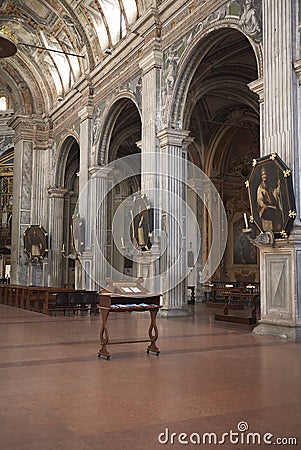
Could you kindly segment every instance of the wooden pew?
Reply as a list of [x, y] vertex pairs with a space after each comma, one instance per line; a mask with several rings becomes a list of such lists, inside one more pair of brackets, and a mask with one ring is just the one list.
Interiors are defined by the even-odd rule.
[[[223, 314], [215, 314], [215, 320], [228, 322], [239, 323], [249, 325], [253, 325], [257, 323], [257, 307], [260, 299], [259, 292], [235, 292], [226, 290], [222, 292], [224, 299], [224, 305]], [[247, 317], [240, 315], [229, 315], [229, 310], [230, 304], [229, 306], [230, 299], [234, 299], [232, 298], [238, 299], [242, 302], [247, 299], [252, 305], [251, 315]]]

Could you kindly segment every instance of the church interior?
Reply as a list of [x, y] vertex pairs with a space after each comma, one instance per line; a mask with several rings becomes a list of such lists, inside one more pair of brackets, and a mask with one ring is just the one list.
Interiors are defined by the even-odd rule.
[[0, 251], [1, 419], [3, 426], [0, 448], [7, 450], [61, 449], [147, 449], [201, 445], [217, 445], [260, 448], [266, 445], [300, 445], [301, 400], [300, 396], [301, 286], [301, 160], [300, 155], [301, 101], [301, 4], [295, 0], [241, 0], [0, 0]]

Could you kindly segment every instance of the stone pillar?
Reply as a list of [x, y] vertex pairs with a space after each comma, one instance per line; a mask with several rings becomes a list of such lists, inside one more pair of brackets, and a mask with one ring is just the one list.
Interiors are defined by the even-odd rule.
[[93, 264], [91, 250], [91, 236], [89, 232], [90, 226], [90, 201], [89, 197], [90, 193], [89, 178], [89, 167], [91, 166], [92, 140], [92, 129], [93, 109], [89, 93], [90, 89], [88, 85], [86, 90], [83, 94], [82, 102], [86, 102], [86, 103], [79, 112], [80, 122], [80, 135], [79, 139], [80, 155], [79, 191], [78, 207], [76, 212], [80, 214], [80, 217], [84, 218], [85, 236], [85, 250], [81, 256], [80, 260], [75, 262], [75, 285], [77, 289], [92, 289], [91, 284], [91, 280], [89, 276]]
[[297, 2], [289, 0], [283, 0], [275, 2], [271, 0], [263, 0], [264, 58], [264, 69], [263, 73], [264, 85], [263, 97], [264, 101], [262, 124], [261, 154], [266, 155], [275, 151], [292, 170], [298, 218], [295, 222], [293, 232], [288, 240], [277, 240], [274, 248], [265, 248], [260, 251], [261, 308], [261, 319], [258, 326], [254, 329], [255, 333], [276, 335], [296, 339], [301, 339], [301, 263], [300, 191], [300, 160], [299, 156], [300, 140], [298, 132], [298, 123], [300, 119], [300, 110], [298, 110], [298, 80], [293, 64], [293, 55], [297, 53], [297, 43], [294, 37], [296, 33]]
[[167, 240], [167, 244], [165, 274], [162, 275], [163, 279], [163, 292], [165, 292], [163, 300], [163, 307], [161, 311], [161, 315], [168, 316], [188, 314], [187, 301], [187, 283], [185, 275], [187, 271], [186, 217], [186, 191], [187, 187], [184, 183], [186, 181], [186, 152], [187, 144], [191, 141], [188, 137], [189, 132], [184, 130], [164, 129], [157, 133], [161, 144], [161, 156], [160, 160], [161, 168], [161, 180], [162, 204], [164, 219], [164, 223]]
[[38, 117], [14, 116], [8, 124], [15, 130], [14, 146], [14, 170], [12, 224], [11, 273], [11, 283], [22, 285], [33, 284], [44, 284], [46, 275], [45, 268], [45, 261], [37, 263], [33, 267], [24, 252], [23, 234], [29, 225], [42, 225], [47, 231], [48, 227], [46, 212], [47, 208], [46, 195], [46, 150], [48, 146], [49, 138], [49, 130], [45, 121]]
[[49, 238], [51, 242], [51, 245], [49, 253], [50, 264], [49, 281], [49, 286], [58, 287], [62, 287], [63, 283], [63, 256], [62, 252], [63, 238], [63, 227], [64, 205], [64, 195], [66, 194], [67, 190], [63, 188], [51, 187], [48, 191], [50, 197], [49, 214], [50, 219], [49, 228]]
[[[160, 81], [161, 69], [163, 62], [163, 56], [162, 51], [153, 47], [145, 57], [139, 64], [143, 72], [142, 83], [142, 130], [141, 151], [141, 192], [146, 195], [149, 202], [153, 208], [153, 230], [161, 230], [161, 220], [160, 179], [159, 175], [160, 161], [159, 155], [160, 149], [159, 141], [157, 137], [157, 133], [159, 124], [160, 98], [158, 94], [160, 91]], [[150, 292], [161, 292], [161, 286], [158, 285], [159, 281], [160, 263], [159, 259], [160, 253], [160, 238], [156, 232], [157, 238], [152, 238], [152, 249], [148, 252], [143, 252], [138, 259], [138, 271], [137, 275], [145, 278], [145, 284]], [[152, 282], [148, 282], [146, 278], [152, 279]]]
[[106, 259], [108, 256], [109, 246], [107, 234], [107, 194], [110, 188], [110, 184], [111, 182], [109, 176], [111, 168], [109, 168], [98, 166], [90, 167], [91, 178], [89, 183], [91, 187], [90, 194], [90, 217], [89, 228], [91, 244], [92, 258], [92, 264], [91, 268], [92, 282], [93, 289], [97, 290], [106, 286], [105, 277], [114, 276], [108, 269], [109, 265]]
[[[160, 162], [158, 157], [159, 147], [159, 142], [157, 136], [160, 106], [159, 101], [160, 75], [162, 63], [162, 52], [158, 50], [153, 50], [150, 54], [145, 57], [139, 64], [143, 72], [142, 83], [142, 131], [141, 154], [141, 191], [147, 194], [147, 191], [155, 188], [159, 188], [159, 180], [157, 175]], [[156, 204], [156, 199], [153, 200]]]

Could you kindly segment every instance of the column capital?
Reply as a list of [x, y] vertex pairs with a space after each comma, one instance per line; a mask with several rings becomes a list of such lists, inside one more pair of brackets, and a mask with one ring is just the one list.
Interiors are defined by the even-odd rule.
[[12, 117], [7, 123], [9, 127], [15, 130], [15, 134], [14, 139], [15, 143], [22, 141], [31, 141], [35, 142], [35, 148], [45, 148], [50, 137], [52, 132], [52, 123], [48, 117], [44, 118], [40, 116], [30, 115], [32, 116], [24, 115], [20, 114]]
[[48, 188], [48, 192], [50, 196], [50, 198], [64, 198], [65, 194], [69, 191], [68, 190], [62, 187], [57, 187], [53, 186]]
[[79, 110], [78, 114], [81, 121], [83, 121], [87, 119], [92, 119], [93, 115], [93, 106], [89, 105], [85, 105], [82, 109]]
[[91, 176], [92, 179], [97, 178], [105, 178], [111, 173], [112, 169], [112, 167], [103, 166], [99, 165], [94, 165], [89, 168], [89, 172]]
[[164, 147], [170, 145], [174, 146], [183, 147], [185, 146], [185, 150], [189, 144], [193, 141], [193, 138], [189, 137], [190, 131], [188, 130], [183, 130], [170, 128], [166, 128], [161, 130], [157, 133], [157, 135], [159, 140], [162, 147]]
[[158, 49], [154, 49], [154, 50], [146, 55], [143, 59], [139, 61], [139, 66], [143, 71], [144, 74], [155, 68], [161, 68], [163, 64], [163, 53], [162, 51]]
[[260, 78], [255, 80], [250, 83], [248, 83], [248, 86], [251, 91], [255, 93], [259, 96], [259, 101], [260, 103], [263, 102], [264, 96], [264, 87], [263, 78]]

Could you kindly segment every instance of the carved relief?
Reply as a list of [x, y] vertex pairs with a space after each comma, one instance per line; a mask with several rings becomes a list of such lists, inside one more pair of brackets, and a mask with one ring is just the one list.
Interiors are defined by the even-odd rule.
[[244, 33], [248, 35], [256, 41], [260, 41], [262, 37], [261, 30], [261, 2], [257, 1], [255, 6], [255, 0], [229, 0], [206, 18], [205, 20], [199, 23], [197, 27], [197, 31], [202, 30], [206, 25], [211, 24], [216, 21], [226, 19], [233, 17], [239, 17], [239, 24]]
[[92, 140], [94, 146], [99, 138], [101, 123], [102, 110], [99, 106], [96, 111], [96, 114], [93, 122], [92, 133]]
[[135, 92], [138, 106], [141, 111], [142, 107], [142, 80], [141, 75], [138, 80], [135, 88]]
[[183, 42], [181, 40], [180, 44], [171, 46], [167, 51], [167, 52], [164, 56], [164, 71], [163, 75], [162, 98], [162, 116], [164, 123], [167, 118], [167, 114], [172, 94], [173, 90], [179, 61], [180, 57], [180, 50], [183, 46]]
[[243, 13], [241, 14], [239, 23], [242, 27], [243, 31], [255, 40], [259, 40], [261, 36], [260, 18], [257, 10], [254, 6], [254, 0], [245, 0], [243, 8]]

